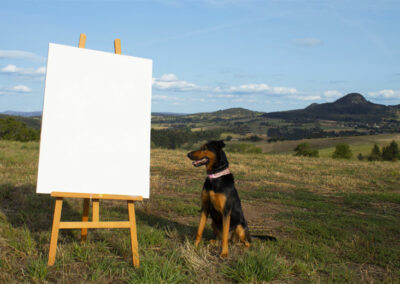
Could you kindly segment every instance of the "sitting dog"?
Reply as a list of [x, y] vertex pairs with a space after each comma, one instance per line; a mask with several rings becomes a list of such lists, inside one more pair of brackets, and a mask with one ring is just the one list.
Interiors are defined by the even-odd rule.
[[207, 175], [201, 195], [201, 216], [195, 242], [195, 246], [197, 247], [202, 237], [207, 218], [210, 215], [212, 219], [212, 227], [215, 235], [221, 239], [222, 247], [222, 251], [220, 256], [224, 258], [228, 256], [228, 240], [233, 239], [240, 240], [246, 247], [250, 247], [251, 238], [245, 218], [243, 213], [239, 196], [234, 184], [234, 179], [229, 170], [229, 164], [225, 154], [222, 149], [225, 145], [223, 141], [210, 141], [198, 150], [188, 153], [187, 156], [193, 161], [192, 163], [195, 167], [206, 166]]

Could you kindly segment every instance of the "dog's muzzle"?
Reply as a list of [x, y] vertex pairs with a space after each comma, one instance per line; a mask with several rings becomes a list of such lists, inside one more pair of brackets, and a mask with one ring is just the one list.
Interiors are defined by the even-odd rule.
[[205, 157], [201, 159], [195, 160], [197, 159], [193, 156], [193, 152], [191, 152], [187, 154], [188, 158], [192, 160], [193, 160], [192, 165], [196, 167], [197, 167], [207, 164], [209, 161], [210, 160], [206, 157]]

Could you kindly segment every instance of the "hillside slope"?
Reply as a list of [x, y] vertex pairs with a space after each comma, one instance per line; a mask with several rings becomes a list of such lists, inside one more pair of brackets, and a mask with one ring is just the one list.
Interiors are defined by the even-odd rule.
[[331, 103], [326, 103], [320, 104], [314, 103], [303, 109], [293, 110], [289, 111], [275, 112], [265, 114], [262, 116], [269, 118], [278, 118], [292, 121], [301, 120], [324, 120], [347, 121], [372, 122], [379, 122], [385, 119], [389, 119], [396, 118], [398, 106], [387, 106], [373, 103], [367, 100], [359, 93], [351, 93]]

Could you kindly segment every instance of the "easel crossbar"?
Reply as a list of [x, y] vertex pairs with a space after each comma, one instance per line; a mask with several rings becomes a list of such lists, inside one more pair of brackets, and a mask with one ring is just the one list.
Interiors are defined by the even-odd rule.
[[90, 228], [97, 229], [97, 228], [101, 229], [102, 228], [131, 228], [132, 224], [128, 221], [118, 221], [110, 222], [112, 221], [109, 221], [105, 222], [60, 222], [59, 228], [62, 229], [71, 229]]

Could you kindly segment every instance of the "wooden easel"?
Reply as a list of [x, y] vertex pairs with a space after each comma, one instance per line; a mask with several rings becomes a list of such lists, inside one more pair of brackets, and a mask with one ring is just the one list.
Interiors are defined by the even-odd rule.
[[[135, 216], [134, 201], [143, 201], [143, 196], [127, 196], [123, 195], [101, 194], [70, 193], [66, 192], [52, 192], [51, 196], [56, 198], [52, 229], [50, 244], [48, 263], [48, 266], [52, 266], [55, 262], [56, 251], [57, 247], [58, 235], [60, 229], [81, 229], [81, 242], [85, 242], [87, 238], [87, 228], [129, 228], [132, 248], [132, 261], [134, 267], [139, 267], [139, 257], [137, 237], [136, 222]], [[99, 199], [114, 200], [123, 200], [127, 201], [129, 221], [113, 221], [101, 222], [99, 219]], [[63, 198], [83, 198], [83, 211], [82, 222], [61, 222], [61, 217]], [[121, 44], [120, 39], [116, 39], [114, 42], [115, 54], [121, 54]], [[79, 48], [85, 48], [86, 34], [80, 34]], [[89, 212], [90, 200], [92, 200], [92, 221], [89, 221]]]

